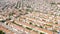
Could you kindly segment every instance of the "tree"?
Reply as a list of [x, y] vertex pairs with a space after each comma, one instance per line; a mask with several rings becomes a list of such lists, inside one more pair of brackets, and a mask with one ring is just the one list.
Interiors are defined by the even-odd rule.
[[40, 32], [40, 34], [45, 34], [41, 32]]
[[31, 21], [30, 24], [32, 24]]
[[27, 29], [32, 30], [32, 28], [26, 27]]
[[38, 26], [41, 28], [43, 28], [43, 26]]
[[5, 24], [8, 25], [8, 23]]
[[0, 22], [4, 23], [6, 20], [1, 20]]
[[27, 8], [31, 8], [31, 6], [27, 6]]
[[6, 33], [1, 30], [0, 31], [0, 34], [4, 34]]
[[54, 29], [54, 30], [51, 31], [56, 32], [58, 31]]

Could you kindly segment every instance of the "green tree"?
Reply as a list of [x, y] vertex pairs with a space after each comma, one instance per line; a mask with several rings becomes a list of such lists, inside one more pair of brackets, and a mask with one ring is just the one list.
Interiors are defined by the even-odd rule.
[[4, 34], [6, 33], [1, 30], [0, 31], [0, 34]]
[[41, 32], [40, 32], [40, 34], [45, 34]]
[[32, 30], [32, 28], [26, 27], [27, 29]]
[[29, 23], [32, 24], [32, 22]]
[[41, 28], [43, 28], [43, 26], [38, 26]]
[[0, 20], [0, 22], [4, 23], [6, 20]]

